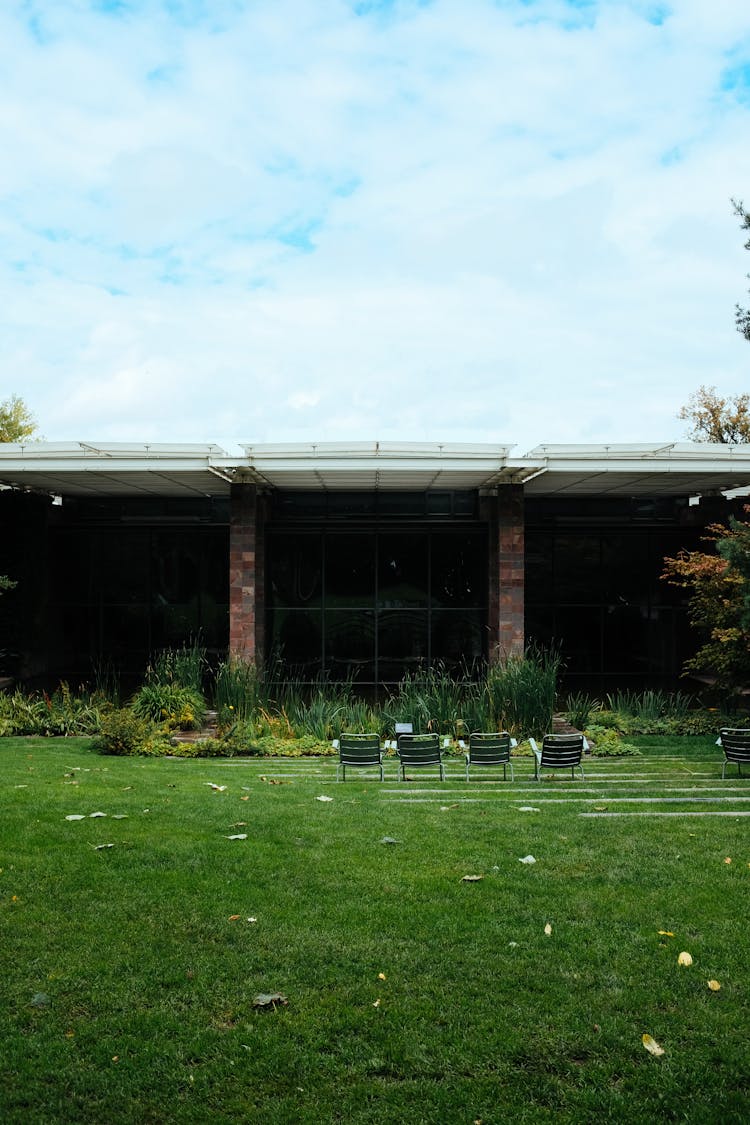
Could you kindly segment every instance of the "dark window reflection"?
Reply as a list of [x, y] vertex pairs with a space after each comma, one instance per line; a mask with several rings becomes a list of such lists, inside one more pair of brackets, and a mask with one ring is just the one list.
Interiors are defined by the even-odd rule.
[[320, 610], [272, 609], [267, 616], [267, 646], [272, 657], [280, 660], [286, 674], [306, 679], [316, 679], [322, 671], [322, 614]]
[[267, 568], [269, 577], [268, 592], [269, 605], [309, 607], [320, 605], [322, 597], [322, 537], [318, 534], [297, 534], [293, 535], [277, 535], [270, 538], [267, 556]]
[[431, 602], [433, 606], [479, 606], [485, 604], [488, 584], [486, 539], [481, 533], [458, 536], [434, 537], [432, 547], [431, 578]]
[[375, 615], [372, 611], [352, 610], [335, 610], [325, 612], [325, 659], [326, 673], [334, 680], [350, 679], [355, 681], [372, 682], [375, 676]]
[[375, 593], [375, 535], [363, 533], [359, 534], [331, 534], [326, 537], [325, 546], [325, 602], [327, 608], [354, 606], [366, 607], [374, 605]]
[[385, 608], [410, 607], [428, 605], [428, 537], [423, 534], [382, 534], [379, 539], [378, 584], [378, 605]]

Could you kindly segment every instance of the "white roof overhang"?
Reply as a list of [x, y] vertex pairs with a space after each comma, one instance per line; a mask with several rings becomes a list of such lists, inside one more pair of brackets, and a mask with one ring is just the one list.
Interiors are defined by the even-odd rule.
[[750, 487], [750, 445], [735, 446], [687, 443], [660, 445], [540, 445], [522, 457], [510, 457], [510, 445], [431, 443], [331, 443], [286, 445], [268, 444], [243, 446], [244, 456], [231, 457], [219, 445], [105, 444], [63, 443], [0, 444], [0, 486], [32, 489], [65, 496], [124, 496], [187, 497], [228, 495], [231, 483], [250, 482], [267, 489], [345, 491], [491, 490], [507, 484], [523, 484], [526, 496], [622, 496], [697, 495]]

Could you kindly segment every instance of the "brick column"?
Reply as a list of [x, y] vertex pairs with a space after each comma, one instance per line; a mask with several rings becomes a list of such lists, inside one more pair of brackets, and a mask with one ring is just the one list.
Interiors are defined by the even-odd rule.
[[524, 494], [522, 485], [499, 485], [497, 497], [487, 497], [483, 505], [488, 524], [489, 546], [489, 587], [488, 618], [490, 659], [522, 655], [524, 650]]
[[262, 651], [264, 606], [263, 587], [263, 531], [262, 508], [255, 485], [238, 484], [231, 487], [230, 504], [229, 586], [230, 654], [250, 662], [261, 661]]

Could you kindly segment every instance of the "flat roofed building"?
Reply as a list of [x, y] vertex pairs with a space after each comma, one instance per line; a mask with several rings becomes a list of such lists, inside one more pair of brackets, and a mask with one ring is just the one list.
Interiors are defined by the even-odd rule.
[[658, 445], [541, 445], [519, 457], [510, 445], [393, 442], [246, 445], [236, 457], [215, 445], [79, 443], [0, 444], [0, 573], [21, 580], [13, 593], [0, 600], [0, 644], [8, 671], [25, 680], [89, 675], [96, 661], [111, 660], [125, 675], [140, 676], [151, 653], [199, 637], [218, 655], [229, 650], [252, 661], [273, 656], [296, 678], [350, 680], [368, 689], [395, 683], [406, 673], [439, 662], [453, 669], [502, 654], [519, 653], [528, 640], [561, 645], [571, 685], [673, 681], [693, 646], [681, 592], [659, 581], [664, 555], [699, 547], [704, 527], [728, 510], [725, 492], [750, 486], [750, 446], [677, 443]]

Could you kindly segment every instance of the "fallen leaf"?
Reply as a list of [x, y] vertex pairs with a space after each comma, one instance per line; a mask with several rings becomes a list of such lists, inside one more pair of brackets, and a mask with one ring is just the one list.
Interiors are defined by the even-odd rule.
[[398, 839], [387, 836], [384, 836], [380, 841], [381, 844], [390, 845], [395, 845], [399, 843]]
[[441, 812], [446, 811], [451, 811], [451, 810], [459, 807], [459, 803], [454, 803], [448, 806], [441, 806], [440, 809]]
[[601, 812], [607, 811], [608, 810], [608, 806], [604, 805], [597, 805], [599, 806], [594, 806], [594, 811]]
[[331, 796], [322, 795], [315, 798], [317, 801], [324, 802], [331, 802], [334, 800]]
[[675, 935], [673, 932], [669, 931], [668, 931], [661, 930], [657, 931], [658, 935], [663, 936], [674, 937]]
[[91, 818], [100, 818], [108, 816], [104, 812], [96, 811], [98, 812], [93, 812], [88, 816]]
[[112, 819], [120, 820], [121, 819], [125, 819], [127, 818], [127, 814], [113, 814]]
[[250, 797], [246, 796], [242, 796], [241, 798], [240, 796], [240, 800], [244, 801], [248, 801]]
[[552, 925], [549, 923], [547, 923], [544, 928], [544, 932], [547, 937], [548, 935], [548, 937], [552, 935]]
[[648, 1052], [657, 1057], [664, 1055], [665, 1051], [650, 1034], [644, 1033], [642, 1037], [643, 1045]]
[[532, 855], [527, 855], [527, 856], [520, 858], [519, 861], [520, 862], [528, 865], [536, 863], [536, 858]]
[[219, 785], [212, 783], [203, 783], [214, 790], [214, 791], [221, 792], [225, 791], [227, 787], [226, 785]]
[[240, 834], [236, 834], [225, 836], [228, 840], [243, 840], [247, 839], [247, 834], [242, 833]]
[[466, 875], [462, 877], [461, 882], [467, 882], [472, 883], [480, 881], [485, 877], [482, 875]]
[[689, 952], [683, 951], [679, 955], [677, 961], [680, 966], [688, 967], [693, 964], [693, 959]]
[[510, 948], [514, 948], [518, 947], [519, 942], [513, 941], [508, 942]]
[[541, 811], [540, 808], [535, 807], [531, 806], [520, 806], [517, 811], [523, 812], [536, 813]]
[[31, 1006], [40, 1009], [49, 1007], [51, 1002], [49, 997], [46, 993], [40, 992], [36, 992], [32, 997], [30, 1002]]
[[728, 865], [732, 863], [732, 861], [731, 857], [726, 857], [724, 860], [724, 864], [726, 864]]
[[114, 843], [106, 843], [108, 844], [93, 845], [94, 850], [102, 850], [112, 848], [115, 846]]
[[276, 1006], [283, 1006], [288, 1004], [287, 998], [277, 991], [272, 993], [265, 993], [256, 995], [253, 1001], [253, 1007], [262, 1010], [275, 1009]]
[[70, 814], [65, 817], [66, 821], [79, 821], [85, 819], [85, 814]]
[[719, 981], [713, 979], [708, 981], [707, 982], [708, 987], [712, 992], [717, 992], [721, 989], [721, 985]]
[[257, 918], [255, 917], [247, 917], [247, 922], [252, 924], [257, 922]]
[[247, 825], [247, 822], [236, 822], [232, 824], [228, 827], [243, 827]]
[[373, 1007], [378, 1008], [380, 1007], [381, 1001], [379, 997], [373, 1004]]
[[378, 979], [384, 982], [387, 978], [385, 973], [382, 972], [378, 974]]
[[230, 921], [235, 921], [239, 920], [241, 916], [238, 914], [234, 914], [228, 917], [229, 922]]

